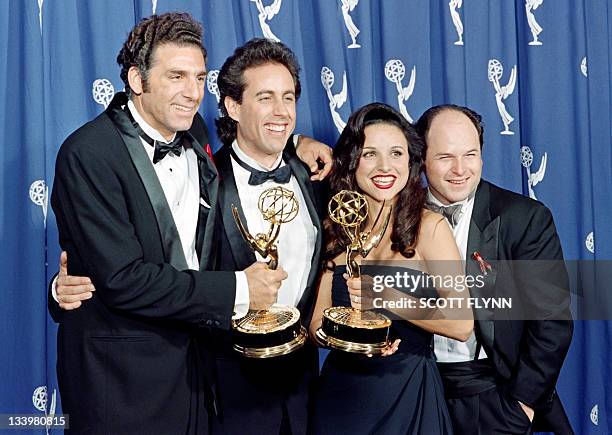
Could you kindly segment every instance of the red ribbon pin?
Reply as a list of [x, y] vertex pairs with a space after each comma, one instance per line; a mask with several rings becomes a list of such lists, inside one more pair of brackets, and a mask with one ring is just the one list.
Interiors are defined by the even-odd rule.
[[210, 159], [214, 166], [214, 164], [215, 164], [211, 148], [209, 144], [207, 143], [204, 148], [204, 149], [206, 153], [210, 158]]
[[480, 269], [482, 274], [487, 275], [487, 270], [490, 271], [492, 270], [492, 266], [488, 262], [484, 260], [478, 251], [476, 251], [472, 254], [472, 258], [478, 262]]

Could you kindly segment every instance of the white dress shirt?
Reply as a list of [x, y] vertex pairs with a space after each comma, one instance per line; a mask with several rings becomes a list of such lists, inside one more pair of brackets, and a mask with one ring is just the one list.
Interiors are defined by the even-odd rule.
[[[252, 235], [259, 233], [267, 233], [269, 229], [269, 223], [265, 221], [258, 208], [258, 198], [264, 190], [278, 186], [282, 186], [294, 192], [299, 205], [299, 211], [297, 215], [292, 221], [282, 224], [277, 242], [279, 257], [279, 265], [288, 273], [288, 278], [284, 280], [279, 290], [277, 303], [295, 307], [299, 302], [306, 287], [315, 247], [317, 230], [312, 221], [302, 192], [295, 175], [291, 176], [289, 183], [282, 185], [272, 180], [267, 180], [263, 184], [255, 186], [248, 184], [250, 172], [238, 164], [232, 156], [232, 167], [240, 201], [246, 220], [246, 225]], [[267, 168], [245, 154], [235, 140], [231, 147], [240, 160], [255, 169], [263, 171], [269, 171], [279, 165], [285, 165], [281, 154], [271, 168]], [[256, 254], [257, 261], [264, 261], [260, 254]], [[248, 300], [243, 302], [248, 306]]]
[[[162, 188], [179, 234], [185, 257], [189, 269], [198, 270], [199, 266], [195, 243], [195, 239], [198, 220], [200, 195], [197, 157], [193, 149], [187, 148], [178, 156], [170, 152], [162, 159], [153, 165]], [[165, 143], [169, 142], [156, 130], [147, 123], [139, 114], [131, 100], [127, 104], [134, 119], [146, 134], [154, 140]], [[143, 146], [151, 162], [153, 162], [154, 148], [141, 138]]]
[[[438, 362], [461, 362], [474, 360], [477, 344], [475, 333], [473, 331], [467, 341], [463, 342], [439, 335], [434, 335], [434, 350]], [[473, 194], [464, 200], [450, 205], [461, 204], [461, 211], [456, 226], [452, 229], [455, 240], [460, 252], [461, 257], [465, 262], [467, 255], [467, 248], [470, 224], [474, 203], [474, 196]], [[437, 205], [444, 206], [429, 190], [427, 201]], [[481, 348], [478, 359], [486, 358], [487, 356], [482, 346]]]

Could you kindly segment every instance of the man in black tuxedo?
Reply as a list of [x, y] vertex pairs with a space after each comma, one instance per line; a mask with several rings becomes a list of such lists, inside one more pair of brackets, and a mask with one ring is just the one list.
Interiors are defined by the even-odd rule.
[[[555, 385], [572, 337], [573, 325], [569, 308], [569, 285], [560, 243], [550, 211], [543, 204], [501, 188], [481, 179], [483, 132], [480, 116], [468, 108], [450, 105], [432, 107], [422, 115], [416, 125], [426, 144], [426, 173], [429, 186], [429, 207], [447, 216], [465, 261], [467, 275], [482, 275], [481, 266], [486, 271], [484, 288], [471, 288], [472, 297], [511, 297], [515, 302], [524, 306], [530, 314], [539, 313], [540, 317], [528, 320], [512, 318], [512, 314], [488, 313], [482, 309], [475, 312], [475, 332], [465, 344], [443, 337], [435, 336], [435, 350], [455, 433], [462, 434], [525, 433], [537, 430], [573, 433], [555, 389]], [[531, 265], [527, 274], [513, 273], [499, 263], [516, 261]]]
[[207, 346], [195, 346], [195, 336], [204, 336], [204, 344], [213, 329], [228, 329], [239, 298], [247, 295], [249, 308], [265, 309], [275, 302], [280, 284], [286, 275], [282, 269], [271, 271], [262, 263], [241, 264], [240, 272], [210, 272], [215, 262], [218, 187], [219, 175], [204, 147], [208, 141], [206, 129], [197, 111], [204, 93], [206, 52], [201, 41], [202, 27], [187, 14], [171, 13], [145, 18], [131, 31], [117, 59], [127, 93], [118, 93], [104, 113], [72, 133], [59, 149], [51, 203], [57, 218], [60, 242], [70, 259], [70, 274], [90, 276], [97, 292], [79, 310], [63, 311], [51, 302], [50, 309], [58, 323], [58, 378], [64, 412], [70, 415], [71, 432], [80, 433], [205, 433], [209, 429], [206, 411], [210, 395], [205, 394], [215, 367]]
[[[221, 218], [219, 246], [219, 269], [224, 270], [239, 270], [256, 260], [255, 255], [240, 233], [231, 211], [231, 204], [236, 206], [241, 219], [252, 234], [267, 232], [268, 226], [257, 207], [259, 195], [268, 188], [282, 186], [294, 192], [299, 204], [298, 217], [281, 226], [278, 242], [279, 263], [289, 274], [278, 292], [278, 303], [299, 308], [302, 324], [308, 324], [314, 304], [322, 241], [322, 230], [319, 218], [322, 207], [319, 198], [320, 183], [310, 181], [307, 169], [296, 157], [292, 146], [285, 146], [296, 124], [296, 104], [300, 94], [299, 66], [293, 52], [283, 44], [266, 39], [253, 39], [237, 49], [226, 61], [220, 70], [218, 78], [221, 117], [216, 121], [218, 134], [224, 146], [215, 154], [215, 161], [222, 180], [218, 201]], [[247, 432], [251, 434], [306, 434], [308, 395], [311, 380], [318, 374], [318, 354], [315, 347], [308, 342], [304, 347], [287, 355], [261, 360], [242, 357], [233, 350], [231, 336], [221, 331], [216, 335], [216, 380], [219, 414], [212, 427], [213, 433], [236, 434]]]

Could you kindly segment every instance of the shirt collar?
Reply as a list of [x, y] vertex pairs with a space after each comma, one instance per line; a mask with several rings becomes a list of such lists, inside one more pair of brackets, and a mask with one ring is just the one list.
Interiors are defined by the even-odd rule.
[[476, 189], [465, 199], [451, 204], [445, 205], [440, 202], [433, 194], [428, 187], [427, 199], [426, 201], [438, 206], [445, 207], [456, 205], [460, 205], [460, 210], [458, 211], [458, 215], [456, 219], [457, 224], [462, 221], [463, 218], [466, 214], [466, 210], [471, 216], [471, 209], [473, 206], [475, 195]]
[[235, 139], [232, 144], [232, 148], [238, 157], [242, 161], [253, 168], [266, 172], [268, 172], [280, 166], [284, 166], [284, 162], [281, 164], [282, 156], [281, 152], [278, 157], [275, 161], [270, 167], [266, 167], [244, 153]]
[[435, 205], [443, 207], [451, 206], [456, 205], [461, 205], [462, 210], [468, 205], [474, 202], [474, 200], [476, 189], [464, 200], [449, 204], [444, 204], [435, 197], [429, 188], [428, 189], [427, 198], [427, 202], [430, 202]]
[[132, 100], [128, 100], [127, 104], [130, 111], [134, 119], [142, 129], [142, 131], [155, 141], [166, 143], [170, 143], [176, 136], [176, 132], [169, 141], [165, 139], [161, 133], [160, 133], [146, 122], [139, 113], [136, 108]]

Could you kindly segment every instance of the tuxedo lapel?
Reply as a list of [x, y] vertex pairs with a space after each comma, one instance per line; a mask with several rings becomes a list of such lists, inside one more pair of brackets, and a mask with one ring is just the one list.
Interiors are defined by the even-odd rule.
[[[485, 261], [494, 265], [483, 277], [485, 285], [480, 288], [475, 285], [471, 290], [472, 297], [480, 297], [491, 298], [496, 296], [495, 286], [497, 275], [496, 262], [498, 255], [500, 217], [491, 218], [489, 207], [489, 186], [485, 181], [481, 181], [475, 196], [469, 231], [466, 258], [466, 274], [472, 276], [483, 275], [479, 263], [475, 257], [476, 252]], [[475, 313], [475, 320], [477, 321], [483, 343], [487, 347], [492, 348], [494, 340], [494, 331], [493, 312], [485, 309], [478, 309]]]
[[[199, 262], [201, 271], [208, 270], [213, 270], [216, 257], [214, 248], [215, 234], [215, 226], [216, 216], [218, 211], [216, 207], [218, 197], [219, 181], [218, 173], [211, 159], [205, 151], [202, 146], [190, 133], [185, 136], [191, 143], [193, 149], [198, 159], [200, 195], [199, 214], [196, 235], [196, 250], [198, 254]], [[209, 207], [203, 204], [206, 203]]]
[[179, 234], [162, 188], [152, 163], [143, 147], [142, 143], [130, 120], [121, 107], [127, 103], [127, 96], [123, 93], [118, 93], [112, 101], [107, 110], [108, 115], [117, 127], [139, 176], [144, 186], [154, 211], [162, 242], [165, 260], [180, 271], [188, 269]]
[[296, 156], [285, 152], [283, 157], [286, 163], [291, 166], [292, 172], [296, 179], [299, 185], [307, 207], [311, 220], [317, 231], [315, 246], [306, 288], [298, 304], [297, 308], [303, 313], [307, 310], [307, 315], [310, 316], [314, 302], [312, 300], [315, 294], [314, 287], [318, 274], [322, 241], [322, 228], [315, 202], [319, 199], [315, 197], [313, 186], [309, 176], [306, 170]]
[[255, 254], [242, 236], [234, 219], [231, 206], [234, 205], [237, 209], [238, 213], [243, 224], [248, 231], [247, 221], [242, 208], [232, 168], [229, 146], [225, 146], [215, 154], [215, 159], [219, 173], [222, 182], [219, 186], [218, 201], [224, 229], [230, 246], [237, 270], [243, 270], [257, 260]]

